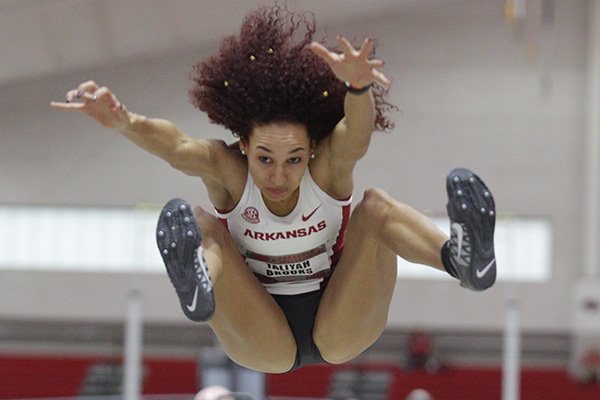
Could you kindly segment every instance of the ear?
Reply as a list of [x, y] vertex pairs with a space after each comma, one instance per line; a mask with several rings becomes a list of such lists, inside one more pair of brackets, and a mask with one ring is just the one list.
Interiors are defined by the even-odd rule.
[[309, 151], [312, 155], [313, 154], [316, 152], [317, 147], [317, 143], [315, 139], [311, 139], [310, 143], [310, 147]]
[[240, 138], [239, 144], [239, 148], [242, 154], [247, 154], [248, 146], [247, 140], [242, 138]]

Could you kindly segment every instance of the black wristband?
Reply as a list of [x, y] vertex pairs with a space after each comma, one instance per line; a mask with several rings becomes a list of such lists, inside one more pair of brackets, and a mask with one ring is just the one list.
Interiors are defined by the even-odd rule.
[[355, 95], [359, 95], [364, 93], [368, 91], [372, 86], [373, 85], [372, 83], [362, 88], [358, 89], [352, 87], [348, 81], [344, 82], [347, 89], [347, 92]]

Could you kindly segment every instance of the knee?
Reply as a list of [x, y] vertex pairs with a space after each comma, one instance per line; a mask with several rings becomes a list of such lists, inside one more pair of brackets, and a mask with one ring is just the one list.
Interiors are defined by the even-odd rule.
[[357, 357], [371, 346], [380, 336], [383, 330], [375, 327], [371, 327], [363, 332], [356, 332], [352, 339], [345, 338], [341, 338], [334, 334], [326, 335], [313, 334], [313, 339], [323, 359], [330, 364], [343, 364]]
[[284, 352], [278, 352], [275, 358], [263, 360], [264, 364], [262, 368], [263, 372], [267, 373], [276, 374], [288, 373], [292, 370], [295, 364], [297, 351], [295, 346], [293, 346], [293, 350], [288, 349]]
[[276, 352], [271, 352], [271, 354], [254, 354], [249, 357], [237, 357], [228, 354], [229, 358], [239, 365], [244, 367], [250, 369], [264, 373], [273, 374], [280, 374], [290, 372], [295, 365], [296, 353], [295, 345], [293, 349], [287, 348], [282, 351]]
[[389, 214], [389, 211], [394, 203], [394, 200], [383, 190], [375, 188], [372, 188], [365, 190], [362, 201], [357, 206], [355, 212], [361, 220], [362, 226], [369, 227], [380, 227], [384, 225]]
[[322, 320], [317, 319], [313, 331], [313, 340], [320, 353], [322, 358], [328, 363], [333, 364], [341, 364], [349, 361], [357, 357], [371, 346], [381, 335], [386, 325], [387, 319], [387, 314], [383, 315], [380, 313], [368, 313], [361, 317], [361, 323], [353, 328], [351, 333], [347, 331], [340, 331], [339, 324], [335, 323], [330, 319], [324, 323]]
[[209, 238], [218, 241], [228, 235], [228, 232], [224, 226], [218, 218], [200, 207], [194, 207], [194, 216], [200, 228], [203, 239]]
[[357, 356], [356, 351], [348, 346], [341, 345], [340, 341], [335, 339], [333, 336], [329, 337], [315, 333], [313, 335], [313, 339], [323, 360], [330, 364], [342, 364], [351, 360]]
[[385, 226], [392, 219], [395, 221], [404, 221], [409, 219], [414, 211], [412, 207], [404, 203], [398, 202], [383, 190], [377, 188], [365, 189], [363, 199], [356, 208], [356, 212], [361, 220], [362, 226], [380, 229]]

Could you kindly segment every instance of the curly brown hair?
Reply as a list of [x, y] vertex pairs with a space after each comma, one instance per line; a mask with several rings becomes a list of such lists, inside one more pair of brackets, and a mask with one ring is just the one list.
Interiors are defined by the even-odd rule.
[[[310, 139], [316, 143], [331, 134], [335, 126], [344, 116], [344, 98], [347, 90], [343, 82], [339, 81], [325, 62], [308, 48], [317, 29], [313, 13], [298, 14], [276, 5], [257, 9], [245, 17], [238, 37], [230, 36], [223, 39], [219, 54], [195, 65], [192, 74], [194, 85], [189, 92], [192, 105], [207, 113], [211, 122], [222, 125], [243, 140], [247, 140], [254, 126], [280, 122], [299, 123], [306, 126]], [[387, 91], [375, 84], [372, 89], [376, 110], [375, 129], [388, 130], [394, 126], [384, 114], [395, 107], [386, 101]], [[324, 39], [319, 42], [326, 45]]]

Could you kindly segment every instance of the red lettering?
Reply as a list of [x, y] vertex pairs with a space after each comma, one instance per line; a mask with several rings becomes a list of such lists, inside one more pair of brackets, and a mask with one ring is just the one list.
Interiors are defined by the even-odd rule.
[[275, 240], [275, 233], [277, 232], [272, 232], [266, 233], [265, 231], [265, 237], [267, 237], [263, 240]]
[[257, 240], [267, 241], [274, 240], [295, 238], [308, 236], [314, 233], [322, 231], [327, 227], [326, 221], [322, 219], [318, 224], [310, 226], [306, 228], [300, 228], [296, 230], [287, 231], [283, 232], [259, 232], [246, 229], [244, 233], [244, 236]]

